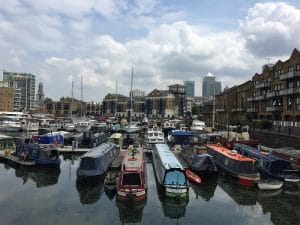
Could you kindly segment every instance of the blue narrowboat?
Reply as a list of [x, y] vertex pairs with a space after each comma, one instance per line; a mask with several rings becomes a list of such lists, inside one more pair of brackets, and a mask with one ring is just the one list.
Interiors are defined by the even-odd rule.
[[300, 173], [299, 172], [298, 170], [293, 170], [290, 162], [278, 156], [269, 153], [265, 153], [260, 151], [256, 148], [242, 144], [237, 143], [235, 144], [234, 145], [234, 149], [238, 151], [241, 154], [245, 156], [250, 157], [256, 160], [255, 164], [257, 168], [257, 169], [263, 178], [271, 178], [277, 180], [283, 181], [287, 183], [295, 183], [295, 184], [299, 183], [300, 178], [299, 177], [296, 173]]
[[173, 153], [169, 148], [167, 144], [156, 144], [152, 152], [153, 158], [153, 164], [159, 188], [162, 188], [163, 193], [166, 197], [177, 198], [184, 198], [188, 197], [188, 186], [185, 171], [182, 166]]
[[13, 154], [17, 156], [21, 159], [25, 161], [31, 161], [35, 162], [35, 165], [40, 166], [59, 166], [61, 161], [59, 157], [58, 151], [57, 149], [50, 146], [42, 146], [36, 143], [22, 143], [17, 146], [16, 150]]
[[77, 176], [83, 178], [94, 177], [103, 175], [106, 172], [110, 165], [113, 159], [118, 155], [118, 151], [116, 145], [111, 143], [109, 144], [104, 143], [92, 149], [83, 155], [82, 156], [81, 155], [79, 168], [77, 170]]

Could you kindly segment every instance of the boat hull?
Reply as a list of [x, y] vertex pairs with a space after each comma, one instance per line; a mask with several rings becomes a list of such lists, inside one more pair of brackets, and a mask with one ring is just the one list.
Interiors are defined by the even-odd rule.
[[211, 145], [207, 145], [208, 149], [208, 153], [213, 156], [216, 164], [219, 168], [237, 180], [239, 184], [246, 186], [253, 186], [259, 181], [260, 177], [260, 176], [256, 171], [254, 164], [255, 161], [249, 158], [244, 157], [240, 155], [235, 152], [233, 152], [227, 148], [218, 146], [219, 145], [209, 144]]
[[267, 181], [259, 181], [258, 184], [258, 188], [261, 190], [277, 190], [281, 188], [283, 184], [283, 182], [277, 181], [265, 182]]

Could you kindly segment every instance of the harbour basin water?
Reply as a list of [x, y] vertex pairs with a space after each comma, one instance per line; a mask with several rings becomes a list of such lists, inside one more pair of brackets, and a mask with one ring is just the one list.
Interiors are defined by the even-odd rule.
[[158, 194], [152, 165], [151, 158], [147, 156], [148, 189], [147, 200], [133, 206], [116, 202], [115, 193], [105, 190], [102, 179], [86, 183], [76, 183], [76, 172], [79, 162], [79, 156], [71, 155], [60, 155], [62, 162], [59, 169], [27, 169], [7, 164], [3, 162], [0, 163], [0, 224], [7, 225], [36, 224], [40, 225], [79, 224], [148, 224], [163, 225], [174, 224], [229, 225], [257, 224], [262, 225], [300, 225], [300, 190], [282, 190], [270, 192], [263, 192], [256, 189], [247, 189], [240, 186], [226, 176], [222, 175], [205, 181], [199, 186], [191, 185], [189, 189], [189, 197], [188, 201], [180, 203], [161, 199]]

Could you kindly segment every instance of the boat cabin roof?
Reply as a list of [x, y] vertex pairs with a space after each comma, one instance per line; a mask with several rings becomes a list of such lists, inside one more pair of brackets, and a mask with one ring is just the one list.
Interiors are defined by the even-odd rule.
[[104, 143], [92, 149], [80, 157], [82, 158], [86, 157], [93, 158], [97, 158], [104, 154], [108, 151], [113, 147], [116, 145], [111, 143], [109, 144]]
[[183, 170], [183, 168], [179, 161], [178, 160], [170, 149], [168, 145], [166, 144], [156, 144], [155, 147], [160, 157], [164, 167], [167, 169], [175, 169], [177, 168]]
[[255, 160], [254, 159], [244, 156], [240, 154], [235, 150], [231, 150], [225, 147], [218, 144], [207, 144], [206, 146], [209, 148], [214, 150], [224, 155], [228, 158], [230, 158], [234, 160], [246, 162], [253, 162], [254, 164]]
[[192, 132], [191, 131], [179, 130], [173, 130], [171, 133], [172, 136], [193, 136]]
[[142, 148], [138, 147], [140, 148], [135, 148], [128, 151], [126, 156], [124, 157], [122, 165], [122, 171], [138, 171], [142, 169], [144, 157]]
[[242, 144], [238, 144], [238, 143], [233, 146], [238, 147], [244, 151], [246, 151], [250, 153], [255, 157], [257, 158], [261, 158], [267, 161], [287, 161], [282, 158], [278, 156], [270, 154], [269, 153], [265, 154], [262, 153], [256, 148]]

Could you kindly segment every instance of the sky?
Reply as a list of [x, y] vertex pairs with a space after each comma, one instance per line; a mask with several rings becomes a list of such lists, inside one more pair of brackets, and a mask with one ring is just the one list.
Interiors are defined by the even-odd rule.
[[167, 90], [169, 85], [177, 83], [183, 84], [184, 80], [195, 80], [195, 95], [202, 96], [202, 80], [209, 72], [215, 75], [217, 81], [221, 81], [222, 88], [241, 84], [251, 79], [256, 72], [261, 73], [262, 65], [288, 59], [294, 48], [300, 49], [300, 1], [294, 0], [284, 2], [276, 1], [232, 0], [127, 0], [49, 0], [45, 1], [27, 0], [0, 0], [0, 60], [1, 70], [36, 74], [36, 87], [39, 82], [43, 83], [45, 95], [55, 100], [72, 95], [72, 80], [74, 84], [74, 97], [80, 99], [81, 93], [81, 76], [83, 81], [83, 100], [101, 102], [108, 93], [119, 93], [129, 96], [131, 72], [133, 67], [133, 89], [145, 90], [146, 94], [155, 89]]

